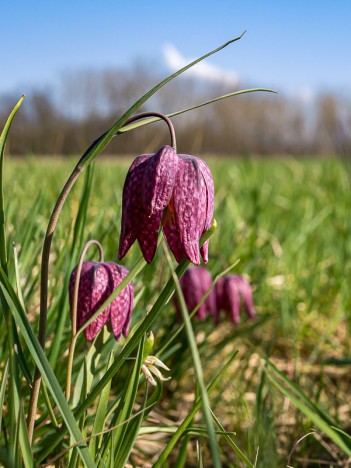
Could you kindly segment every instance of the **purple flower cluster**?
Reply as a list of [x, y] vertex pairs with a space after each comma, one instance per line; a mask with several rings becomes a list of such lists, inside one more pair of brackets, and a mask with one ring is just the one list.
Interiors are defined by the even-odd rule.
[[[205, 319], [207, 314], [211, 315], [215, 318], [215, 322], [219, 324], [221, 311], [225, 312], [233, 324], [238, 324], [240, 320], [240, 310], [242, 301], [245, 310], [250, 319], [255, 319], [256, 314], [253, 302], [252, 291], [248, 282], [241, 275], [227, 275], [220, 278], [196, 313], [196, 316], [201, 320]], [[191, 312], [202, 299], [207, 290], [211, 287], [213, 281], [210, 273], [203, 267], [194, 267], [186, 270], [183, 276], [180, 280], [181, 287], [188, 310]], [[175, 305], [178, 315], [180, 315], [179, 305], [177, 300], [175, 300]]]

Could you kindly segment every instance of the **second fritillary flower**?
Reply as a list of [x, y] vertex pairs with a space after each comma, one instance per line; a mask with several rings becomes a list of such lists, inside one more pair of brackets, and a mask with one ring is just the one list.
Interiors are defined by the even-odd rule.
[[[191, 312], [200, 302], [205, 294], [212, 284], [212, 277], [209, 271], [203, 267], [195, 267], [193, 268], [188, 268], [179, 281], [188, 311]], [[211, 290], [205, 301], [201, 305], [195, 315], [203, 321], [206, 317], [206, 313], [216, 316], [216, 298], [214, 290]], [[178, 300], [175, 298], [175, 306], [179, 317], [181, 317]]]
[[[77, 325], [79, 330], [92, 316], [112, 293], [126, 276], [129, 272], [126, 267], [110, 262], [96, 262], [88, 261], [84, 263], [83, 261], [78, 290], [77, 313]], [[118, 342], [122, 333], [127, 338], [131, 318], [134, 296], [134, 289], [131, 281], [118, 295], [93, 321], [84, 331], [86, 339], [92, 341], [107, 322], [111, 323], [112, 329], [116, 339]], [[77, 266], [72, 272], [70, 279], [69, 290], [69, 297], [71, 310], [72, 310], [74, 297], [74, 289], [76, 280]]]
[[243, 300], [245, 310], [250, 319], [256, 319], [256, 314], [253, 302], [252, 292], [250, 284], [240, 275], [226, 275], [219, 279], [215, 286], [217, 305], [217, 315], [216, 320], [219, 321], [219, 317], [221, 310], [226, 312], [233, 324], [238, 324], [240, 320], [240, 314], [241, 300]]

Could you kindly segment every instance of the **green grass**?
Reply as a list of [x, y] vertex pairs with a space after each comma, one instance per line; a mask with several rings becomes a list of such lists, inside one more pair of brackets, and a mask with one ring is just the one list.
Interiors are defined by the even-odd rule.
[[[207, 384], [236, 351], [240, 351], [210, 395], [211, 406], [223, 429], [236, 435], [218, 436], [222, 462], [225, 466], [241, 466], [240, 457], [231, 444], [235, 443], [253, 463], [257, 457], [257, 466], [281, 466], [289, 461], [289, 455], [297, 441], [314, 429], [316, 433], [303, 439], [293, 451], [289, 464], [302, 467], [303, 460], [344, 460], [348, 458], [347, 448], [332, 437], [301, 406], [300, 401], [313, 402], [312, 414], [319, 414], [347, 432], [351, 407], [349, 399], [349, 363], [341, 360], [351, 357], [349, 333], [351, 303], [348, 285], [351, 271], [351, 194], [349, 174], [338, 160], [253, 159], [231, 160], [208, 158], [215, 182], [215, 217], [219, 226], [210, 241], [209, 269], [215, 276], [240, 258], [234, 272], [247, 275], [253, 285], [258, 321], [249, 323], [245, 316], [237, 328], [224, 319], [216, 329], [211, 319], [193, 324]], [[4, 181], [9, 279], [16, 285], [13, 241], [18, 249], [20, 284], [27, 315], [37, 333], [40, 252], [46, 225], [55, 201], [76, 160], [37, 160], [33, 157], [23, 161], [6, 161]], [[68, 199], [54, 235], [50, 267], [50, 292], [46, 354], [60, 384], [64, 388], [70, 327], [67, 295], [64, 286], [70, 274], [71, 252], [74, 225], [84, 181], [81, 176]], [[96, 164], [82, 242], [95, 238], [103, 244], [106, 261], [116, 261], [121, 215], [121, 194], [129, 161], [100, 159]], [[162, 393], [151, 414], [162, 426], [179, 426], [193, 408], [194, 373], [185, 335], [183, 331], [160, 356], [171, 369], [172, 380], [164, 384]], [[133, 314], [133, 326], [150, 310], [170, 276], [163, 249], [158, 249], [155, 260], [134, 279], [136, 294], [141, 293]], [[137, 439], [131, 458], [136, 464], [156, 459], [171, 438], [170, 434], [161, 432], [156, 440], [148, 433]], [[171, 301], [162, 310], [152, 329], [155, 335], [154, 355], [163, 347], [179, 324]], [[83, 368], [94, 368], [88, 346], [82, 337], [77, 341], [72, 382], [73, 387], [88, 385]], [[196, 439], [206, 461], [210, 455], [206, 440], [196, 428], [202, 425], [201, 417], [195, 416], [190, 425], [195, 431], [186, 435], [190, 454], [186, 466], [196, 465]], [[45, 451], [46, 438], [54, 429], [45, 433], [45, 423], [51, 418], [42, 394], [39, 401], [40, 417], [35, 434], [34, 454]], [[133, 371], [133, 365], [126, 362], [112, 380], [110, 398], [118, 399]], [[122, 347], [111, 340], [94, 356], [100, 360], [91, 385], [95, 384], [108, 365], [111, 350], [118, 354]], [[135, 245], [122, 263], [131, 268], [141, 255]], [[290, 380], [285, 382], [273, 368], [266, 373], [261, 352]], [[7, 359], [4, 335], [0, 340], [1, 376], [4, 372]], [[180, 442], [171, 453], [171, 465], [183, 456]], [[303, 392], [298, 403], [292, 396], [292, 382]], [[107, 436], [106, 454], [117, 441]], [[92, 412], [85, 413], [88, 428], [93, 425]], [[30, 394], [23, 382], [24, 407]], [[109, 424], [114, 424], [113, 409], [109, 403]], [[153, 418], [141, 426], [154, 426]], [[5, 410], [3, 423], [10, 419]], [[142, 404], [143, 392], [136, 399]], [[115, 450], [126, 450], [122, 443]], [[60, 413], [54, 409], [56, 417], [61, 420]], [[32, 373], [35, 363], [29, 360]], [[69, 444], [67, 437], [61, 450]]]

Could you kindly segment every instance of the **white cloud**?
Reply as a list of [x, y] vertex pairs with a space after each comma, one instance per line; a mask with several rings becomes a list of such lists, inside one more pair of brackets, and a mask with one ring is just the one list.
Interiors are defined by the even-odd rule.
[[[210, 81], [233, 86], [239, 86], [239, 77], [237, 73], [222, 69], [207, 62], [201, 62], [188, 70], [187, 74]], [[167, 64], [173, 72], [185, 66], [193, 61], [195, 59], [184, 57], [173, 44], [166, 44], [163, 48], [164, 56]]]
[[296, 91], [296, 95], [300, 102], [305, 105], [308, 105], [314, 102], [315, 98], [316, 98], [314, 90], [310, 87], [306, 86], [300, 88]]

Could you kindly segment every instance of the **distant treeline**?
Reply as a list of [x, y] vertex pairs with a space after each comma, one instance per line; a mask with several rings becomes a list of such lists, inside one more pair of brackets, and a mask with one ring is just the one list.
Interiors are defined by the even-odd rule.
[[[351, 148], [351, 101], [330, 93], [321, 95], [308, 102], [301, 99], [265, 93], [255, 93], [230, 98], [176, 117], [173, 121], [176, 129], [179, 151], [194, 154], [242, 155], [248, 154], [263, 155], [281, 154], [304, 155], [315, 155], [348, 154]], [[7, 149], [13, 155], [64, 155], [81, 154], [100, 134], [106, 130], [145, 92], [162, 78], [141, 65], [133, 68], [101, 71], [88, 70], [66, 75], [57, 89], [33, 89], [27, 96], [16, 118]], [[179, 77], [166, 86], [142, 107], [140, 111], [150, 110], [170, 113], [236, 90]], [[158, 123], [134, 130], [115, 139], [105, 151], [110, 154], [130, 155], [153, 151], [169, 141], [165, 125]], [[20, 92], [9, 95], [0, 95], [0, 117], [2, 126], [11, 108], [20, 96]]]

